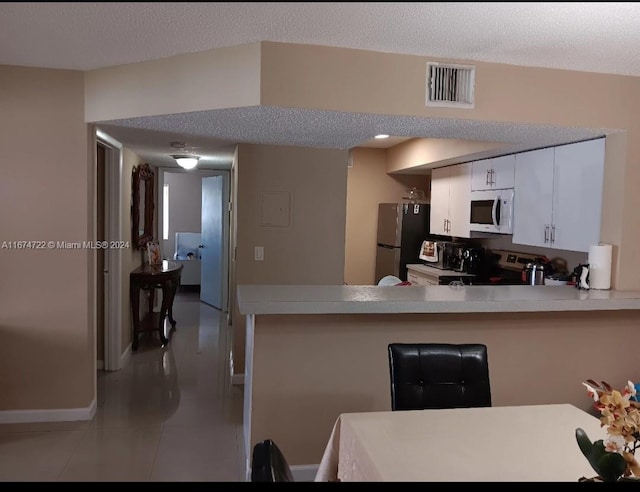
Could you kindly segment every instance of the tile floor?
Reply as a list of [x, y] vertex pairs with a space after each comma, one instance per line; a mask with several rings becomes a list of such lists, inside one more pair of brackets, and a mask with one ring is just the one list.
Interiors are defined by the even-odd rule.
[[94, 419], [89, 422], [73, 422], [0, 425], [0, 481], [244, 481], [244, 452], [242, 442], [242, 386], [230, 386], [228, 366], [228, 333], [226, 327], [226, 315], [199, 301], [197, 293], [178, 293], [174, 304], [174, 317], [178, 323], [167, 348], [162, 349], [156, 333], [153, 338], [141, 337], [138, 350], [125, 368], [115, 372], [98, 371], [98, 407]]

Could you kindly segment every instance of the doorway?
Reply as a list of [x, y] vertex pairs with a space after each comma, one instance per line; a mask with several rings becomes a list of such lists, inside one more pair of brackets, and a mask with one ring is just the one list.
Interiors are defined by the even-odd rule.
[[163, 254], [164, 258], [182, 262], [184, 267], [180, 289], [199, 290], [200, 301], [212, 306], [223, 312], [229, 312], [228, 280], [229, 276], [229, 216], [228, 211], [230, 183], [228, 171], [199, 169], [188, 171], [176, 168], [159, 168], [158, 173], [158, 222]]
[[[121, 338], [121, 287], [122, 283], [121, 248], [96, 248], [94, 277], [95, 281], [96, 329], [96, 366], [98, 370], [116, 371], [122, 367]], [[98, 129], [95, 135], [95, 162], [94, 185], [96, 200], [94, 207], [95, 240], [107, 241], [107, 243], [120, 239], [122, 207], [121, 202], [122, 144]]]

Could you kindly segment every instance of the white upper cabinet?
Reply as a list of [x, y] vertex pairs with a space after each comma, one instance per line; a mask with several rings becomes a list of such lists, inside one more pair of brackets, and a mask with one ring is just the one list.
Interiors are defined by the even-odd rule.
[[470, 221], [471, 163], [450, 166], [450, 185], [449, 208], [450, 226], [448, 234], [452, 236], [470, 238]]
[[472, 162], [471, 173], [471, 188], [473, 191], [497, 189], [507, 189], [514, 188], [514, 179], [516, 155], [512, 154], [491, 159], [486, 159]]
[[554, 148], [537, 150], [516, 154], [513, 212], [513, 232], [512, 243], [519, 244], [549, 247], [550, 230], [552, 219], [553, 184], [554, 168]]
[[471, 188], [473, 191], [490, 189], [490, 181], [492, 165], [492, 159], [486, 159], [482, 160], [471, 162], [472, 169]]
[[432, 169], [431, 187], [430, 232], [434, 234], [461, 237], [470, 237], [469, 223], [470, 213], [471, 169], [471, 163]]
[[555, 148], [553, 211], [552, 247], [566, 250], [587, 252], [590, 246], [599, 243], [604, 175], [604, 138], [568, 145], [560, 146]]
[[450, 186], [449, 179], [449, 167], [437, 168], [432, 170], [431, 179], [431, 196], [430, 219], [430, 230], [431, 234], [448, 235], [447, 231], [448, 227], [447, 221], [449, 217], [449, 190]]
[[600, 227], [604, 170], [604, 139], [593, 140], [517, 154], [515, 172], [513, 243], [574, 251], [587, 252], [590, 245], [599, 243], [600, 237]]

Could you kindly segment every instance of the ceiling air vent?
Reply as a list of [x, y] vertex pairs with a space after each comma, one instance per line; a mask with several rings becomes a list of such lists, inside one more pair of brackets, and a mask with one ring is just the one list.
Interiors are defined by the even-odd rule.
[[427, 69], [426, 106], [466, 108], [474, 108], [475, 66], [427, 62]]

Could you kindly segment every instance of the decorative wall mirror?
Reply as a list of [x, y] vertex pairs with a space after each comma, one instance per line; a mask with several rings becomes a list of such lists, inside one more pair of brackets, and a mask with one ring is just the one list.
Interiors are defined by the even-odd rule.
[[154, 171], [145, 163], [133, 168], [132, 177], [132, 214], [131, 218], [132, 228], [132, 243], [134, 248], [141, 249], [145, 247], [147, 243], [153, 240], [154, 193]]

